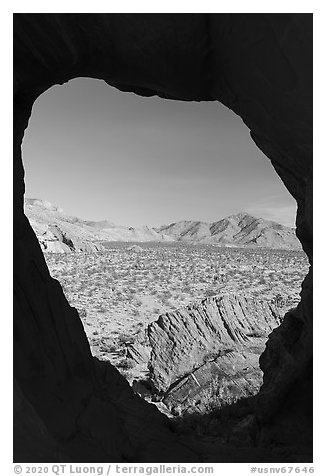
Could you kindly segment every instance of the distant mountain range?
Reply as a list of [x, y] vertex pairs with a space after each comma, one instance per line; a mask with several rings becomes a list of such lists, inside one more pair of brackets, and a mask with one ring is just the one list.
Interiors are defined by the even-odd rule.
[[100, 242], [111, 241], [138, 242], [183, 242], [191, 244], [211, 244], [230, 247], [270, 248], [275, 249], [302, 250], [301, 245], [295, 234], [294, 229], [282, 225], [272, 221], [254, 217], [246, 213], [239, 213], [212, 223], [197, 221], [182, 221], [159, 227], [132, 227], [116, 225], [109, 221], [88, 221], [64, 214], [63, 210], [45, 200], [25, 198], [25, 212], [35, 232], [43, 250], [49, 252], [60, 252], [81, 251], [96, 252], [104, 249]]
[[294, 229], [282, 225], [276, 222], [263, 219], [252, 216], [244, 212], [242, 212], [211, 223], [199, 221], [183, 221], [159, 227], [157, 231], [173, 238], [178, 241], [183, 241], [191, 243], [214, 244], [219, 245], [239, 247], [261, 247], [277, 249], [301, 249], [301, 245], [295, 234]]

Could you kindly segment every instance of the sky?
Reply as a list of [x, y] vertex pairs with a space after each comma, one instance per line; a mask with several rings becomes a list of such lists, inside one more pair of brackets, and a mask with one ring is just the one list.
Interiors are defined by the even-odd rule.
[[212, 222], [241, 211], [291, 226], [295, 223], [296, 204], [273, 169], [268, 158], [259, 150], [250, 137], [248, 129], [237, 115], [218, 102], [186, 102], [144, 97], [119, 91], [99, 80], [79, 78], [60, 86], [55, 86], [41, 95], [34, 105], [31, 118], [23, 142], [23, 159], [25, 170], [26, 197], [46, 200], [62, 208], [66, 214], [90, 220], [107, 220], [121, 225], [138, 226], [143, 225], [156, 226], [183, 220], [198, 220]]

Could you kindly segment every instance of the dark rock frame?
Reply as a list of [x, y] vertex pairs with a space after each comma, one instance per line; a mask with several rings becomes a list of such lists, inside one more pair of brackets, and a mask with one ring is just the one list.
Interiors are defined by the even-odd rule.
[[[282, 458], [311, 460], [312, 433], [312, 14], [14, 14], [14, 382], [14, 462], [111, 461], [153, 462], [200, 461], [232, 462], [243, 461], [282, 461]], [[208, 446], [201, 442], [182, 438], [172, 431], [166, 418], [133, 393], [115, 368], [93, 360], [78, 312], [69, 306], [58, 282], [50, 277], [39, 244], [23, 211], [24, 173], [21, 156], [21, 144], [34, 102], [39, 95], [55, 84], [60, 84], [77, 77], [99, 78], [121, 90], [147, 96], [157, 95], [171, 100], [200, 101], [220, 101], [242, 117], [257, 145], [271, 161], [276, 172], [297, 202], [296, 232], [309, 259], [311, 266], [302, 286], [301, 301], [296, 310], [288, 313], [280, 327], [273, 331], [260, 361], [264, 376], [255, 411], [258, 447], [235, 451], [228, 447]], [[272, 446], [287, 449], [283, 456], [268, 452]]]

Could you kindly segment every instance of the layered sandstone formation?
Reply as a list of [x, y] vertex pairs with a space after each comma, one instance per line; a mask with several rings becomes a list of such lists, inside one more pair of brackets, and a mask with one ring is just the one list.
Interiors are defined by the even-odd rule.
[[252, 345], [255, 338], [267, 338], [271, 331], [280, 324], [280, 316], [277, 310], [266, 302], [240, 295], [228, 295], [219, 297], [211, 297], [182, 309], [161, 315], [158, 320], [149, 325], [148, 332], [150, 345], [152, 349], [150, 365], [153, 382], [158, 391], [166, 391], [180, 377], [191, 372], [202, 364], [205, 357], [211, 353], [217, 356], [227, 353], [232, 350]]
[[[169, 408], [178, 407], [180, 411], [202, 411], [211, 406], [217, 408], [237, 399], [236, 395], [242, 398], [256, 393], [262, 382], [262, 376], [259, 370], [258, 360], [268, 336], [281, 323], [281, 316], [278, 309], [264, 301], [241, 295], [228, 295], [208, 298], [179, 310], [161, 315], [158, 320], [148, 326], [149, 347], [151, 351], [149, 365], [151, 382], [157, 393], [164, 397], [164, 401]], [[214, 399], [214, 404], [210, 405], [210, 398]], [[210, 385], [213, 380], [216, 387]]]
[[65, 214], [61, 209], [47, 201], [25, 198], [25, 213], [29, 220], [44, 252], [50, 252], [61, 253], [75, 251], [94, 252], [106, 250], [100, 242], [111, 241], [137, 241], [141, 242], [154, 241], [172, 241], [172, 238], [147, 226], [135, 228], [126, 226], [119, 226], [107, 221], [89, 221]]
[[[24, 213], [24, 172], [21, 155], [21, 144], [34, 102], [46, 89], [79, 76], [102, 79], [112, 86], [146, 96], [158, 95], [166, 99], [220, 101], [241, 117], [250, 130], [253, 140], [269, 159], [286, 187], [297, 202], [296, 233], [312, 265], [312, 14], [66, 14], [14, 14], [14, 249], [14, 370], [16, 382], [15, 427], [21, 430], [15, 434], [14, 461], [157, 461], [285, 461], [286, 450], [274, 458], [265, 450], [245, 448], [241, 451], [215, 445], [210, 449], [199, 441], [181, 440], [169, 427], [165, 419], [148, 404], [135, 396], [115, 369], [108, 365], [101, 366], [92, 359], [86, 337], [77, 312], [69, 306], [58, 283], [50, 277], [37, 239]], [[297, 456], [311, 461], [312, 325], [312, 270], [302, 285], [301, 302], [297, 309], [287, 314], [280, 326], [272, 332], [260, 361], [264, 375], [255, 415], [257, 422], [256, 445], [288, 447], [287, 458], [293, 461]]]

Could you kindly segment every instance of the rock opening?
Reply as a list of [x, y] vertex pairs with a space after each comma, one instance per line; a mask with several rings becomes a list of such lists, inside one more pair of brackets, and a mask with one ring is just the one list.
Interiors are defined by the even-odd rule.
[[[221, 101], [241, 117], [250, 129], [253, 140], [265, 154], [298, 204], [296, 232], [312, 266], [311, 27], [312, 14], [208, 14], [162, 15], [102, 14], [15, 14], [14, 69], [15, 77], [14, 122], [14, 288], [15, 304], [14, 327], [15, 419], [15, 461], [98, 461], [170, 462], [175, 461], [235, 461], [234, 451], [227, 446], [216, 448], [190, 439], [186, 441], [171, 430], [168, 420], [154, 408], [136, 396], [115, 368], [92, 359], [88, 343], [77, 312], [69, 306], [58, 283], [50, 277], [40, 247], [23, 210], [24, 175], [21, 157], [21, 143], [35, 99], [50, 86], [81, 76], [103, 79], [110, 85], [146, 96], [157, 95], [168, 99]], [[288, 449], [287, 458], [308, 461], [311, 457], [312, 269], [302, 285], [301, 301], [296, 310], [287, 313], [281, 326], [272, 332], [260, 361], [264, 375], [254, 415], [257, 446], [237, 451], [237, 461], [280, 461], [281, 456], [268, 450], [272, 441]]]

